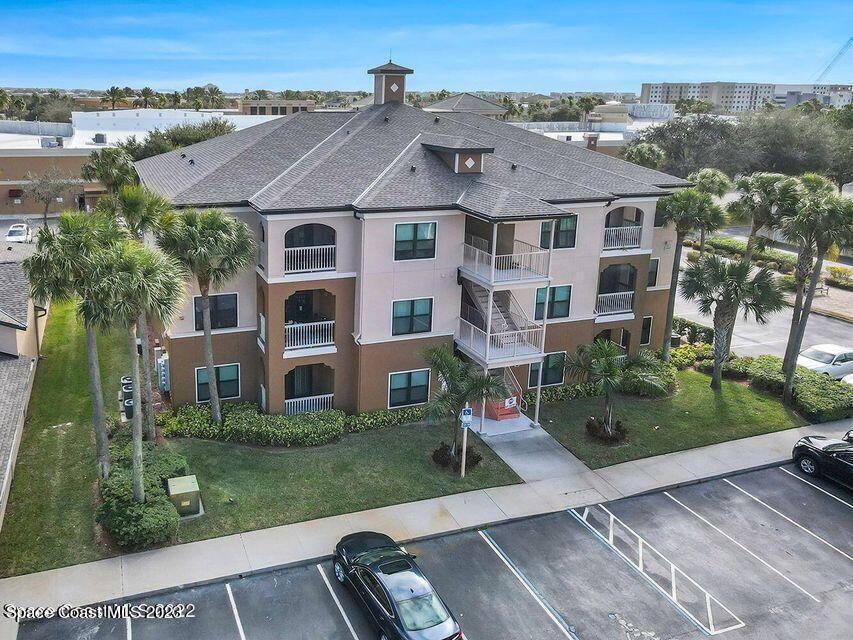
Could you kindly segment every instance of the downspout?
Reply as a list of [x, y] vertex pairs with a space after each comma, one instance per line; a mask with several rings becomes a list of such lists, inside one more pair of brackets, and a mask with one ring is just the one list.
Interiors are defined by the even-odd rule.
[[37, 356], [37, 360], [42, 359], [40, 348], [39, 321], [39, 319], [45, 317], [48, 312], [47, 308], [42, 307], [34, 304], [35, 318], [35, 330], [36, 338]]

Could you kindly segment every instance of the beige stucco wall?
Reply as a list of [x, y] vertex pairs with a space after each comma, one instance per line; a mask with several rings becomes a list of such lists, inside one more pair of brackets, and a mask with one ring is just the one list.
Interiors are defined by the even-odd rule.
[[285, 235], [291, 229], [306, 224], [323, 224], [333, 228], [336, 233], [336, 270], [340, 273], [352, 273], [357, 272], [360, 258], [360, 225], [351, 212], [322, 212], [310, 214], [257, 216], [252, 226], [257, 235], [259, 226], [263, 225], [265, 229], [265, 241], [260, 244], [266, 279], [273, 279], [284, 277], [284, 259]]

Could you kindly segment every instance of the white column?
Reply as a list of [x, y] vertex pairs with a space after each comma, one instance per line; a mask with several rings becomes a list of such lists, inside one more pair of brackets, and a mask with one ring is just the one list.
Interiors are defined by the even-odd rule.
[[[479, 433], [482, 434], [484, 429], [485, 411], [486, 397], [487, 396], [483, 395], [482, 400], [481, 410], [480, 423]], [[484, 374], [488, 376], [488, 367], [484, 365]]]
[[493, 284], [495, 276], [496, 252], [497, 247], [496, 246], [498, 231], [498, 223], [493, 223], [493, 228], [491, 248], [491, 276], [490, 280]]
[[485, 331], [486, 333], [485, 340], [486, 338], [485, 351], [485, 361], [488, 363], [490, 352], [490, 335], [492, 320], [492, 308], [494, 296], [494, 292], [492, 288], [489, 288], [488, 293], [488, 299], [486, 313], [486, 327]]

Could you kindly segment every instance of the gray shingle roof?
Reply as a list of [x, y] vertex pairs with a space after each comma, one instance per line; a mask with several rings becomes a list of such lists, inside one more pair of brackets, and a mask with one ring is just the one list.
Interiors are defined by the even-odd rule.
[[[10, 467], [9, 461], [15, 453], [15, 448], [19, 435], [19, 431], [23, 425], [23, 414], [27, 403], [29, 386], [33, 370], [33, 359], [26, 357], [18, 358], [0, 355], [0, 410], [0, 500], [12, 479], [6, 475]], [[5, 510], [5, 504], [0, 507], [0, 514]]]
[[507, 109], [500, 104], [480, 97], [470, 93], [464, 92], [449, 96], [448, 98], [430, 104], [425, 107], [426, 111], [447, 112], [467, 112], [492, 115], [502, 115], [506, 113]]
[[389, 60], [387, 63], [368, 70], [367, 74], [410, 74], [414, 73], [413, 69], [408, 68], [397, 64]]
[[33, 245], [11, 246], [3, 245], [0, 249], [0, 324], [11, 326], [23, 330], [27, 328], [29, 301], [29, 284], [23, 270], [21, 261], [33, 252]]
[[[619, 197], [665, 195], [664, 187], [686, 186], [684, 180], [539, 135], [487, 117], [468, 113], [430, 113], [404, 104], [390, 103], [349, 112], [303, 112], [138, 162], [135, 166], [143, 182], [182, 206], [221, 204], [249, 204], [261, 212], [344, 209], [454, 208], [475, 180], [548, 204], [584, 201], [611, 201]], [[452, 145], [472, 144], [495, 151], [484, 157], [483, 174], [456, 174], [421, 143], [437, 141]], [[531, 210], [553, 212], [553, 207], [533, 206]], [[509, 211], [506, 207], [484, 207], [493, 211]], [[477, 186], [467, 198], [483, 190]]]

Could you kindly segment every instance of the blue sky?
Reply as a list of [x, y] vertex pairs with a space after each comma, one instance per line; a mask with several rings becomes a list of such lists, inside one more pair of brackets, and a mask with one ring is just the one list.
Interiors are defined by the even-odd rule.
[[[504, 2], [500, 0], [461, 0], [451, 3], [364, 0], [360, 2], [243, 0], [196, 2], [56, 2], [45, 0], [0, 0], [0, 86], [53, 86], [65, 88], [103, 88], [111, 85], [148, 86], [163, 91], [212, 82], [229, 91], [257, 88], [371, 89], [366, 69], [387, 60], [390, 49], [396, 62], [415, 68], [409, 89], [569, 91], [574, 90], [639, 90], [642, 81], [726, 80], [809, 83], [853, 32], [853, 12], [849, 1], [773, 2], [614, 0], [607, 2]], [[853, 83], [853, 54], [850, 50], [825, 81]]]

